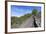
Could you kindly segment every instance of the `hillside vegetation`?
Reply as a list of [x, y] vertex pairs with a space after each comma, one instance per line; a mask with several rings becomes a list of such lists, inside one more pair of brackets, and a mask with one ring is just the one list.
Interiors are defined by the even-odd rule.
[[14, 28], [18, 28], [23, 22], [24, 24], [24, 20], [25, 21], [33, 15], [34, 22], [32, 23], [34, 23], [34, 27], [37, 27], [36, 21], [35, 18], [36, 20], [35, 16], [40, 17], [41, 17], [41, 12], [39, 12], [35, 9], [31, 12], [33, 13], [28, 14], [30, 13], [24, 15], [24, 16], [19, 17], [13, 16], [11, 16], [11, 27]]
[[18, 17], [12, 16], [11, 19], [11, 25], [17, 28], [18, 27], [27, 19], [32, 16], [30, 15], [32, 14], [25, 14], [24, 16]]

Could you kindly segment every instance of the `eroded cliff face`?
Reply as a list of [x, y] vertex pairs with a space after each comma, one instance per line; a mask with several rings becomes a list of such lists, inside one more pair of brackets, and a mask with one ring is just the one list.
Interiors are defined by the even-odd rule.
[[36, 23], [38, 26], [39, 27], [41, 27], [41, 18], [39, 17], [35, 17]]

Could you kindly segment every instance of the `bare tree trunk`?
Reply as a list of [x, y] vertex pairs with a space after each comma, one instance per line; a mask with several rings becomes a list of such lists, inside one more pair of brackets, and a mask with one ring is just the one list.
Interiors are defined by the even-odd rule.
[[38, 25], [36, 23], [35, 17], [33, 15], [34, 22], [33, 20], [34, 26], [34, 27], [38, 27]]

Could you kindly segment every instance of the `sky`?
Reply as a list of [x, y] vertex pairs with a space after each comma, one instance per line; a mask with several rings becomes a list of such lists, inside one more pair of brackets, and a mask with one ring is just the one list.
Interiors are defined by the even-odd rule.
[[41, 7], [39, 6], [21, 6], [15, 5], [11, 5], [11, 16], [14, 16], [19, 17], [24, 15], [28, 13], [32, 13], [32, 10], [35, 9], [39, 11], [41, 11]]

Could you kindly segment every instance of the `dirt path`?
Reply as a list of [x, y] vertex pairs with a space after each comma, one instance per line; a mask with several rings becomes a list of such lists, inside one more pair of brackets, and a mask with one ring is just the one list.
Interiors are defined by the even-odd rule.
[[20, 27], [22, 28], [26, 28], [29, 27], [27, 28], [34, 27], [33, 22], [33, 18], [31, 17], [25, 21]]

